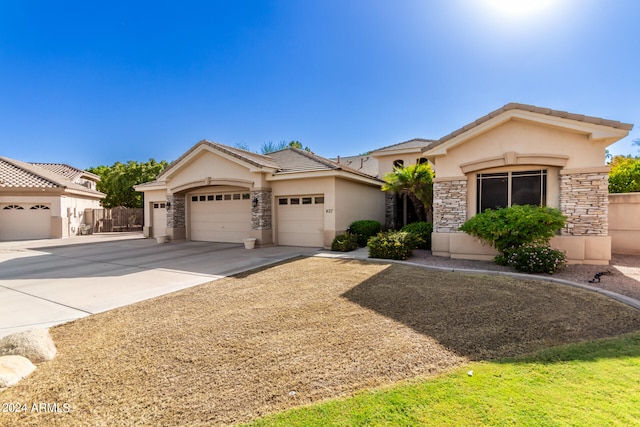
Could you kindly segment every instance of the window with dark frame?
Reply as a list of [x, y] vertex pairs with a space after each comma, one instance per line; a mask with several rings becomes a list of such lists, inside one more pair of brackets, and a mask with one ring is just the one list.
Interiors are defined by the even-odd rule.
[[533, 205], [546, 206], [547, 170], [534, 170], [532, 171], [519, 171], [483, 174], [477, 174], [477, 200], [476, 213], [484, 212], [487, 209], [494, 209], [506, 207], [514, 205]]

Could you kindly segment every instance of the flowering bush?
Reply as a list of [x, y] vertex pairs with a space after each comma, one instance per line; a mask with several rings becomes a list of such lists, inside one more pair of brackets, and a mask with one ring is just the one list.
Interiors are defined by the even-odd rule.
[[[565, 253], [561, 251], [553, 249], [547, 245], [526, 244], [518, 247], [514, 247], [504, 251], [504, 255], [498, 257], [508, 265], [514, 267], [516, 270], [528, 273], [544, 273], [553, 274], [560, 268], [565, 265], [566, 260]], [[495, 260], [500, 263], [499, 259]]]
[[402, 260], [406, 260], [411, 256], [418, 243], [416, 239], [411, 233], [405, 232], [393, 232], [378, 233], [378, 235], [370, 238], [368, 241], [369, 253], [369, 257], [374, 258]]

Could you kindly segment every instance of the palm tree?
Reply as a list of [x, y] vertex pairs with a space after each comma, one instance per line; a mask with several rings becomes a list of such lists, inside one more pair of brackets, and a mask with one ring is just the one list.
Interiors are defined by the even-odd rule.
[[385, 174], [382, 179], [386, 182], [382, 186], [382, 191], [389, 192], [393, 192], [402, 195], [406, 195], [412, 202], [416, 211], [419, 221], [427, 221], [431, 213], [433, 194], [433, 172], [431, 167], [426, 163], [409, 165], [405, 167], [401, 166], [396, 166], [393, 172]]

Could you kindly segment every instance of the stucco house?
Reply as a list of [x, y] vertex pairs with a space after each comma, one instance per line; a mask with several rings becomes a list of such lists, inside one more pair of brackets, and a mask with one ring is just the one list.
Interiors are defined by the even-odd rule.
[[568, 218], [567, 227], [551, 242], [555, 247], [565, 250], [571, 263], [607, 264], [611, 254], [611, 239], [608, 233], [608, 168], [605, 164], [605, 148], [628, 135], [632, 125], [599, 118], [521, 104], [510, 103], [438, 140], [414, 139], [374, 150], [365, 155], [328, 159], [294, 148], [261, 155], [203, 140], [184, 154], [153, 182], [136, 186], [145, 196], [145, 236], [167, 235], [174, 239], [235, 242], [254, 236], [261, 245], [271, 244], [328, 247], [335, 236], [345, 231], [352, 220], [375, 219], [392, 229], [413, 221], [410, 200], [380, 191], [381, 177], [395, 166], [429, 162], [435, 170], [432, 250], [437, 255], [457, 258], [492, 259], [495, 250], [457, 230], [466, 220], [485, 208], [530, 203], [560, 208]]
[[336, 235], [344, 232], [351, 222], [360, 219], [373, 219], [383, 222], [385, 215], [384, 195], [380, 190], [381, 181], [376, 177], [303, 150], [291, 148], [266, 155], [262, 155], [207, 141], [201, 141], [174, 162], [152, 182], [135, 186], [136, 190], [144, 192], [145, 214], [144, 235], [149, 236], [168, 236], [173, 239], [221, 242], [241, 242], [246, 238], [256, 238], [259, 245], [288, 245], [312, 247], [328, 247]]
[[0, 156], [0, 240], [15, 240], [61, 238], [78, 234], [84, 219], [85, 209], [100, 208], [100, 202], [106, 195], [96, 190], [96, 184], [99, 180], [98, 176], [65, 164], [41, 163], [28, 163]]
[[456, 230], [468, 219], [487, 208], [509, 206], [513, 204], [540, 204], [560, 209], [568, 217], [566, 227], [551, 242], [552, 246], [566, 251], [570, 263], [608, 264], [611, 254], [611, 238], [608, 232], [608, 168], [605, 164], [606, 147], [627, 136], [633, 125], [610, 120], [521, 104], [510, 103], [434, 142], [423, 148], [423, 155], [433, 163], [436, 175], [434, 182], [434, 232], [432, 236], [433, 254], [458, 258], [491, 259], [496, 252], [467, 235]]

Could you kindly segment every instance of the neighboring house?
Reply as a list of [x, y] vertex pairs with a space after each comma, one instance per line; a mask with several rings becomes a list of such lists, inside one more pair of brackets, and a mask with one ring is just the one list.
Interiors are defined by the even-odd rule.
[[380, 190], [381, 181], [376, 177], [303, 150], [290, 148], [265, 155], [258, 154], [207, 141], [201, 141], [174, 162], [152, 182], [135, 186], [136, 190], [144, 192], [145, 208], [145, 223], [144, 232], [146, 236], [168, 236], [173, 239], [237, 243], [246, 238], [256, 238], [259, 245], [288, 245], [314, 247], [328, 247], [336, 235], [344, 232], [353, 220], [363, 219], [384, 221], [385, 213], [384, 195]]
[[551, 241], [555, 247], [566, 250], [569, 262], [607, 264], [611, 254], [611, 238], [608, 234], [608, 168], [605, 164], [606, 147], [628, 135], [632, 125], [609, 120], [520, 104], [511, 103], [438, 140], [414, 139], [375, 150], [364, 155], [326, 159], [292, 147], [265, 156], [207, 141], [198, 143], [160, 175], [156, 181], [135, 187], [145, 193], [145, 236], [167, 235], [171, 238], [240, 243], [244, 237], [255, 237], [261, 245], [271, 244], [328, 247], [335, 236], [344, 231], [353, 220], [375, 219], [394, 229], [413, 220], [410, 200], [380, 191], [381, 178], [397, 166], [429, 161], [435, 171], [433, 212], [434, 226], [432, 245], [434, 254], [456, 258], [491, 259], [496, 251], [457, 229], [468, 219], [484, 209], [521, 204], [538, 204], [559, 208], [568, 218], [566, 228]]
[[423, 153], [435, 167], [433, 212], [434, 216], [434, 232], [432, 238], [433, 254], [458, 258], [491, 259], [495, 252], [468, 235], [457, 230], [467, 219], [488, 208], [508, 206], [515, 204], [537, 204], [558, 208], [569, 218], [560, 236], [552, 238], [552, 246], [566, 251], [570, 263], [608, 264], [611, 254], [611, 238], [608, 234], [608, 168], [605, 164], [606, 147], [628, 135], [633, 125], [619, 122], [532, 106], [511, 103], [446, 136], [424, 148]]
[[79, 233], [80, 227], [84, 222], [85, 209], [100, 208], [100, 201], [106, 196], [96, 190], [96, 184], [100, 177], [85, 171], [63, 164], [26, 163], [0, 156], [0, 240], [18, 240], [68, 237]]

